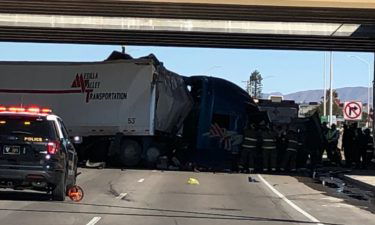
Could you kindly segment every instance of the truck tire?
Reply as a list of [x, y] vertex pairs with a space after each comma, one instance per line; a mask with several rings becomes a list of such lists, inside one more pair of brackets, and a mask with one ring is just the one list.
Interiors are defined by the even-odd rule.
[[161, 155], [161, 150], [159, 146], [151, 145], [151, 146], [147, 148], [146, 153], [146, 165], [149, 167], [155, 167], [156, 164], [158, 159]]
[[124, 165], [125, 166], [134, 167], [132, 166], [137, 166], [140, 162], [141, 161], [142, 149], [138, 142], [129, 139], [125, 139], [122, 143], [121, 145], [120, 156], [120, 163]]
[[65, 174], [64, 172], [61, 176], [61, 177], [55, 187], [52, 192], [52, 199], [56, 201], [63, 201], [65, 200], [66, 192], [66, 179]]

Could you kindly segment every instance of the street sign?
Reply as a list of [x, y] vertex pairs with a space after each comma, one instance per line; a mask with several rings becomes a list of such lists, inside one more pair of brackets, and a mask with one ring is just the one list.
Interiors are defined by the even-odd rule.
[[326, 116], [321, 116], [320, 121], [321, 119], [321, 123], [325, 122], [328, 123], [328, 117]]
[[363, 111], [362, 102], [354, 101], [350, 101], [352, 102], [345, 102], [343, 110], [344, 119], [347, 120], [353, 121], [362, 119], [362, 113]]

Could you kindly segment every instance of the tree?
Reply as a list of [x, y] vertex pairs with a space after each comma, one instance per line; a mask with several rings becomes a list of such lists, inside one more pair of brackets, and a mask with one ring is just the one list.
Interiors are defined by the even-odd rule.
[[[338, 97], [338, 94], [336, 90], [333, 90], [333, 113], [331, 114], [338, 116], [343, 116], [342, 109], [340, 106], [340, 101]], [[329, 116], [330, 102], [330, 90], [327, 90], [326, 93], [326, 107], [327, 113]], [[324, 106], [322, 101], [318, 109], [319, 114], [322, 116], [324, 112], [324, 110], [323, 106]], [[323, 100], [323, 96], [322, 99]]]
[[[340, 101], [338, 97], [338, 94], [336, 90], [333, 90], [333, 112], [332, 114], [338, 116], [343, 116], [342, 109], [342, 107], [340, 107]], [[315, 112], [318, 112], [320, 116], [323, 116], [324, 112], [323, 98], [322, 96], [322, 101], [318, 107], [308, 112], [307, 115], [311, 115]], [[330, 92], [331, 91], [327, 90], [326, 95], [326, 111], [328, 116], [329, 114], [329, 107], [330, 99], [329, 101]]]
[[256, 70], [252, 72], [249, 79], [248, 86], [247, 90], [250, 95], [255, 98], [261, 98], [262, 94], [262, 86], [263, 88], [262, 81], [263, 79], [259, 71]]

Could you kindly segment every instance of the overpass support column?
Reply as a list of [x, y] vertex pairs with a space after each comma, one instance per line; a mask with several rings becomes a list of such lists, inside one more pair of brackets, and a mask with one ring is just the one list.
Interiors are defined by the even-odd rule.
[[[375, 95], [374, 97], [375, 91], [374, 93], [375, 87], [375, 52], [373, 52], [373, 61], [374, 59], [373, 68], [373, 72], [372, 89], [372, 96], [373, 94], [372, 99], [373, 97], [372, 102], [372, 107], [373, 111], [372, 116], [372, 129], [373, 137], [375, 137], [375, 113], [374, 109], [375, 103]], [[370, 113], [369, 111], [368, 113]]]

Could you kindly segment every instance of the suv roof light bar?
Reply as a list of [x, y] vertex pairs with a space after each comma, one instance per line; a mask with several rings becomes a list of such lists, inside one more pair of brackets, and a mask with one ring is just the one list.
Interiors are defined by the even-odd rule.
[[34, 113], [38, 113], [47, 114], [52, 113], [52, 110], [48, 108], [31, 107], [27, 108], [21, 107], [8, 107], [0, 106], [0, 112], [23, 112]]

